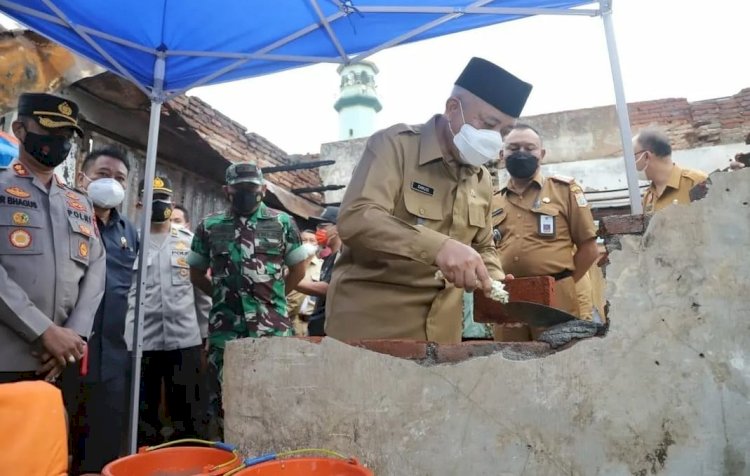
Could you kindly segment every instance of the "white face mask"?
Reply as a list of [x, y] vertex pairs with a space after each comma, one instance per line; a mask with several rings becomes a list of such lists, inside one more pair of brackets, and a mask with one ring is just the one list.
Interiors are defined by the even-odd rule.
[[503, 139], [501, 134], [496, 131], [484, 129], [476, 129], [471, 124], [466, 123], [463, 112], [460, 100], [459, 103], [462, 119], [464, 122], [457, 135], [453, 131], [449, 120], [449, 128], [454, 135], [453, 140], [455, 145], [459, 151], [461, 159], [465, 164], [475, 166], [480, 166], [490, 161], [499, 159], [499, 152], [503, 149]]
[[121, 184], [114, 179], [110, 178], [102, 178], [92, 181], [88, 186], [86, 192], [96, 206], [100, 208], [109, 209], [116, 207], [122, 203], [125, 193]]

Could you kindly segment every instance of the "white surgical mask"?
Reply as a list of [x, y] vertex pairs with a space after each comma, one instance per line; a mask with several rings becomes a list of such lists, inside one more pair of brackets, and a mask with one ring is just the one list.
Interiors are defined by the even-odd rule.
[[102, 178], [92, 181], [88, 186], [86, 192], [96, 206], [100, 208], [109, 209], [116, 207], [122, 203], [125, 193], [121, 184], [114, 179], [110, 178]]
[[485, 129], [477, 129], [470, 124], [466, 123], [463, 112], [460, 100], [459, 105], [463, 122], [464, 123], [457, 134], [453, 133], [449, 120], [449, 127], [454, 135], [453, 140], [455, 145], [459, 151], [462, 162], [468, 165], [475, 166], [480, 166], [490, 161], [499, 159], [499, 152], [503, 149], [503, 139], [501, 134], [497, 131]]

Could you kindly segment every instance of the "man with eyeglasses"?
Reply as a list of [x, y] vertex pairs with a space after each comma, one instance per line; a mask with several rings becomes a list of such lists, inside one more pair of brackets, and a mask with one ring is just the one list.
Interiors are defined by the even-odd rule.
[[651, 214], [672, 204], [690, 204], [690, 197], [689, 193], [692, 188], [704, 182], [709, 176], [703, 172], [698, 170], [680, 167], [672, 161], [671, 156], [672, 151], [669, 139], [664, 133], [653, 129], [645, 129], [633, 138], [634, 155], [636, 160], [636, 169], [651, 183], [643, 198], [644, 213]]
[[[541, 164], [546, 155], [540, 134], [530, 125], [517, 124], [506, 134], [501, 159], [510, 177], [506, 185], [493, 197], [492, 210], [494, 237], [503, 269], [517, 277], [552, 276], [555, 280], [555, 307], [580, 318], [576, 283], [584, 277], [591, 266], [597, 259], [596, 230], [592, 214], [581, 187], [572, 178], [556, 175], [547, 177], [542, 174]], [[544, 329], [531, 329], [524, 325], [504, 324], [495, 326], [495, 339], [503, 341], [527, 341], [538, 337]]]

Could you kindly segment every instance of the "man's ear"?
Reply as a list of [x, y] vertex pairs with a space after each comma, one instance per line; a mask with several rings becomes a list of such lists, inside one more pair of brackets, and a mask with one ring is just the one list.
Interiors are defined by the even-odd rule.
[[542, 148], [541, 150], [540, 157], [540, 162], [542, 162], [546, 155], [546, 149]]
[[85, 190], [88, 188], [83, 186], [84, 182], [85, 184], [85, 177], [83, 171], [78, 171], [76, 175], [76, 187], [80, 190]]
[[24, 123], [19, 120], [15, 120], [11, 125], [12, 130], [14, 135], [19, 141], [19, 142], [23, 144], [25, 137], [27, 131]]

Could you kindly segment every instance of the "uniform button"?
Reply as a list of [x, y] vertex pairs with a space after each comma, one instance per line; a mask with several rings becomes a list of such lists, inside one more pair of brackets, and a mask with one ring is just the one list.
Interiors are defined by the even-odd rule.
[[425, 214], [425, 210], [422, 208], [420, 208], [419, 211], [420, 215], [424, 215]]
[[420, 253], [420, 257], [423, 259], [426, 259], [427, 257], [427, 253], [423, 251], [423, 252]]
[[513, 258], [514, 262], [518, 262], [519, 261], [519, 257], [517, 256]]

